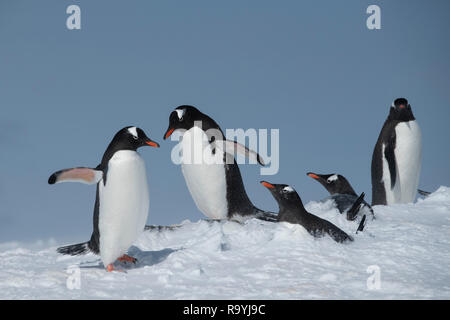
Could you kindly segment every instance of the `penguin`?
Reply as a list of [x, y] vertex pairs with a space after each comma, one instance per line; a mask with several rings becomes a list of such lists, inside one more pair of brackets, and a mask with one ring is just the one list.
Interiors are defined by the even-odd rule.
[[65, 182], [78, 182], [97, 185], [93, 219], [93, 232], [89, 241], [73, 245], [64, 246], [57, 249], [59, 254], [74, 255], [85, 254], [89, 252], [99, 255], [108, 272], [115, 270], [113, 264], [116, 260], [135, 263], [136, 259], [125, 254], [143, 230], [148, 216], [149, 202], [149, 196], [145, 164], [137, 149], [143, 146], [159, 147], [159, 144], [149, 139], [142, 129], [133, 126], [129, 126], [118, 131], [107, 148], [99, 165], [95, 168], [81, 167], [66, 169], [55, 172], [48, 179], [49, 184]]
[[418, 193], [422, 196], [426, 198], [427, 197], [430, 195], [431, 195], [432, 192], [425, 191], [420, 189], [418, 189]]
[[391, 106], [389, 115], [382, 128], [373, 152], [371, 168], [372, 192], [372, 205], [388, 205], [398, 203], [412, 203], [415, 199], [420, 177], [422, 153], [421, 130], [414, 116], [410, 105], [405, 98], [397, 98]]
[[200, 111], [196, 107], [188, 105], [180, 105], [169, 115], [169, 125], [164, 135], [164, 141], [177, 131], [183, 136], [178, 145], [181, 156], [181, 169], [188, 189], [198, 209], [209, 219], [218, 220], [226, 219], [239, 220], [255, 217], [262, 220], [276, 222], [276, 217], [275, 213], [266, 212], [255, 207], [249, 199], [244, 186], [239, 168], [234, 157], [235, 151], [264, 166], [264, 162], [259, 154], [234, 141], [226, 140], [225, 136], [216, 121]]
[[340, 243], [348, 241], [353, 241], [353, 238], [333, 224], [328, 221], [323, 219], [308, 212], [304, 207], [301, 199], [296, 191], [291, 186], [284, 184], [272, 184], [266, 181], [259, 182], [269, 190], [277, 202], [279, 207], [278, 220], [280, 222], [285, 222], [302, 225], [313, 237], [323, 237], [326, 233], [335, 241]]
[[[347, 212], [347, 220], [355, 220], [357, 214], [363, 212], [358, 210], [354, 213], [349, 209], [354, 205], [356, 201], [359, 197], [354, 190], [351, 185], [345, 177], [339, 174], [320, 174], [309, 172], [306, 174], [320, 183], [330, 193], [330, 197], [325, 200], [332, 199], [340, 213]], [[373, 218], [374, 218], [374, 212], [371, 206], [364, 200], [362, 200], [362, 205], [368, 208]]]

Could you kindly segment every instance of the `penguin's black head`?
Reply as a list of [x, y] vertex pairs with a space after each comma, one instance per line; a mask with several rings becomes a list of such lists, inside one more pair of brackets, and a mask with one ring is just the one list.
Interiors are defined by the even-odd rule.
[[202, 113], [196, 108], [192, 106], [187, 105], [183, 105], [178, 107], [170, 114], [169, 119], [169, 125], [167, 130], [164, 136], [164, 140], [168, 138], [174, 131], [180, 129], [189, 130], [194, 126], [194, 122], [201, 119]]
[[218, 129], [218, 125], [209, 117], [201, 112], [196, 108], [192, 106], [188, 105], [181, 105], [172, 112], [169, 117], [169, 125], [167, 130], [164, 135], [164, 140], [168, 138], [175, 131], [180, 129], [183, 130], [187, 130], [191, 129], [194, 125], [199, 126], [205, 131], [211, 128]]
[[392, 107], [393, 107], [398, 111], [400, 111], [404, 109], [410, 108], [410, 106], [407, 100], [408, 99], [402, 98], [398, 98], [393, 102]]
[[299, 196], [295, 190], [291, 186], [284, 184], [272, 184], [265, 181], [261, 181], [260, 183], [269, 190], [278, 203], [281, 209], [283, 207], [297, 207], [300, 203], [302, 207], [303, 206], [302, 202]]
[[134, 126], [127, 126], [116, 133], [111, 144], [115, 150], [134, 150], [134, 151], [143, 146], [159, 147], [159, 144], [153, 141], [147, 136], [143, 130]]
[[344, 176], [337, 174], [319, 174], [308, 172], [307, 175], [322, 184], [327, 190], [331, 195], [338, 194], [346, 194], [357, 195], [353, 189], [350, 184]]
[[412, 112], [411, 106], [405, 98], [398, 98], [392, 103], [389, 117], [393, 120], [404, 121], [408, 121], [415, 120], [414, 116]]

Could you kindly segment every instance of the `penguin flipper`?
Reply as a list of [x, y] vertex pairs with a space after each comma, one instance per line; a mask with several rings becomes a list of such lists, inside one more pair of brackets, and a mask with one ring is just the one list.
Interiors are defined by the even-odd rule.
[[386, 145], [385, 146], [384, 154], [386, 159], [388, 163], [390, 173], [391, 183], [391, 189], [393, 189], [395, 185], [396, 181], [397, 174], [396, 169], [396, 161], [395, 152], [396, 142], [396, 138], [395, 134], [393, 134]]
[[260, 211], [262, 212], [258, 212], [255, 216], [256, 219], [264, 221], [273, 222], [278, 222], [278, 215], [270, 212], [266, 212]]
[[73, 255], [71, 256], [86, 254], [91, 251], [89, 247], [89, 242], [85, 242], [83, 243], [82, 243], [71, 245], [61, 247], [57, 248], [57, 252], [64, 255]]
[[360, 232], [361, 230], [361, 233], [364, 229], [366, 221], [366, 215], [364, 215], [361, 220], [357, 230], [356, 233]]
[[419, 189], [418, 188], [418, 193], [423, 196], [426, 197], [430, 195], [432, 193], [427, 191], [426, 191]]
[[48, 182], [49, 184], [53, 184], [63, 182], [78, 182], [88, 184], [95, 184], [99, 182], [103, 177], [103, 171], [91, 168], [83, 167], [75, 167], [77, 168], [72, 168], [60, 170], [54, 173], [49, 177]]
[[265, 167], [265, 163], [263, 159], [258, 153], [235, 141], [227, 140], [216, 140], [215, 145], [221, 149], [223, 151], [233, 156], [237, 153], [243, 155], [251, 160], [255, 161], [261, 165]]
[[365, 193], [363, 191], [360, 196], [356, 199], [352, 206], [347, 212], [347, 220], [353, 221], [354, 220], [355, 220], [361, 208], [361, 205], [364, 200]]
[[277, 213], [262, 210], [254, 206], [253, 207], [253, 214], [252, 212], [253, 217], [259, 220], [271, 222], [279, 222], [279, 218]]

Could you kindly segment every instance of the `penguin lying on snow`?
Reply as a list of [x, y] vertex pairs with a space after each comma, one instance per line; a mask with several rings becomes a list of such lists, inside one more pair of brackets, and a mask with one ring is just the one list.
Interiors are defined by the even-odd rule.
[[417, 191], [421, 167], [421, 154], [422, 150], [421, 139], [421, 130], [412, 112], [411, 106], [405, 98], [397, 98], [391, 106], [389, 115], [383, 126], [374, 149], [371, 167], [372, 189], [372, 205], [388, 205], [396, 203], [410, 203], [414, 201]]
[[[181, 167], [184, 178], [191, 195], [198, 209], [206, 216], [211, 219], [236, 219], [256, 217], [263, 220], [276, 221], [276, 215], [256, 208], [249, 199], [246, 193], [239, 168], [234, 158], [234, 150], [264, 165], [262, 158], [255, 152], [236, 142], [227, 140], [218, 124], [211, 118], [193, 106], [183, 105], [178, 107], [170, 114], [168, 127], [163, 139], [169, 138], [174, 131], [183, 130], [183, 136], [180, 144], [182, 155]], [[200, 163], [193, 160], [189, 155], [200, 154], [203, 158]]]
[[[359, 197], [358, 196], [348, 181], [345, 177], [339, 174], [319, 174], [308, 172], [307, 175], [312, 178], [319, 182], [330, 194], [329, 198], [333, 200], [340, 213], [347, 212], [347, 220], [355, 220], [358, 213], [363, 216], [362, 210], [357, 210], [356, 212], [352, 212], [351, 208], [353, 207], [356, 201]], [[366, 201], [362, 200], [362, 204], [369, 209], [370, 212], [373, 218], [374, 217], [374, 213], [372, 208]], [[364, 192], [360, 196], [364, 197]]]
[[281, 222], [287, 222], [302, 225], [309, 233], [315, 237], [321, 237], [327, 234], [331, 236], [331, 238], [337, 242], [353, 241], [353, 238], [330, 222], [312, 214], [306, 211], [300, 198], [296, 191], [290, 186], [283, 184], [272, 184], [265, 181], [261, 181], [261, 184], [269, 190], [278, 203], [279, 209], [278, 220]]
[[95, 168], [82, 167], [60, 170], [50, 176], [48, 183], [53, 184], [63, 182], [79, 182], [89, 184], [97, 184], [96, 198], [94, 210], [93, 225], [93, 231], [90, 241], [58, 248], [57, 251], [62, 254], [77, 255], [92, 252], [101, 256], [101, 260], [109, 272], [114, 270], [113, 263], [117, 260], [121, 261], [136, 262], [136, 259], [125, 254], [131, 245], [143, 230], [147, 219], [149, 206], [149, 198], [146, 171], [144, 161], [136, 150], [140, 147], [145, 146], [160, 147], [157, 143], [149, 139], [141, 128], [131, 127], [125, 127], [116, 134], [106, 150], [100, 164]]

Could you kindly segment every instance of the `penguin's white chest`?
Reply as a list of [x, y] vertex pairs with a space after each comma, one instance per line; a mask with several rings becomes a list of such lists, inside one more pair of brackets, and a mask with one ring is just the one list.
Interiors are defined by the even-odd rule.
[[109, 162], [106, 183], [104, 186], [103, 180], [99, 182], [99, 198], [100, 202], [99, 213], [100, 253], [102, 261], [105, 266], [113, 262], [125, 253], [143, 230], [147, 220], [149, 205], [149, 197], [145, 164], [143, 160], [136, 151], [123, 150], [115, 153]]
[[187, 186], [196, 205], [203, 214], [212, 219], [223, 219], [227, 218], [228, 208], [226, 196], [226, 179], [225, 166], [223, 163], [223, 152], [218, 148], [213, 155], [211, 147], [204, 131], [197, 127], [194, 127], [184, 133], [183, 138], [181, 143], [182, 159], [181, 167]]
[[396, 134], [396, 140], [395, 155], [401, 192], [400, 203], [409, 203], [414, 201], [416, 195], [419, 182], [421, 167], [422, 151], [421, 130], [416, 120], [412, 121], [399, 123], [395, 128]]

